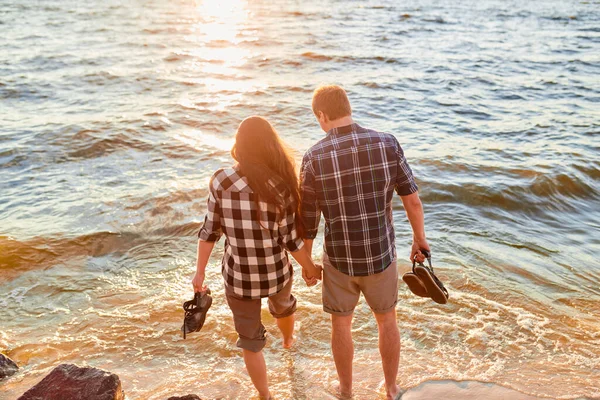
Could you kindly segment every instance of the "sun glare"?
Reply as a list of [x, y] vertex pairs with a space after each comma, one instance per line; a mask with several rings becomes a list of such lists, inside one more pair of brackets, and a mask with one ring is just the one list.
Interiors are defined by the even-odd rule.
[[208, 147], [223, 151], [228, 151], [232, 148], [234, 141], [233, 139], [223, 139], [213, 135], [204, 133], [198, 130], [190, 130], [183, 133], [175, 135], [174, 138], [187, 145], [196, 149], [203, 150]]
[[196, 0], [196, 12], [197, 22], [194, 28], [194, 32], [186, 37], [187, 41], [194, 44], [190, 52], [199, 60], [194, 63], [194, 68], [199, 76], [203, 76], [202, 81], [208, 84], [208, 79], [214, 94], [227, 89], [237, 80], [238, 74], [237, 68], [242, 67], [252, 55], [251, 49], [244, 47], [242, 42], [253, 39], [253, 31], [248, 28], [247, 24], [249, 12], [247, 0]]
[[246, 1], [240, 0], [197, 0], [197, 14], [200, 20], [197, 26], [197, 32], [203, 36], [203, 40], [208, 43], [218, 41], [228, 41], [235, 44], [239, 41], [237, 37], [243, 24], [247, 19], [248, 13]]

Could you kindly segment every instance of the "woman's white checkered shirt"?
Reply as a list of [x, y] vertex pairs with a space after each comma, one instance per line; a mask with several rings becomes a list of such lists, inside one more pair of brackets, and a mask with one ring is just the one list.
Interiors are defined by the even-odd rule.
[[246, 178], [238, 167], [217, 170], [212, 177], [209, 185], [208, 208], [204, 223], [198, 234], [200, 240], [217, 242], [223, 233], [226, 237], [225, 247], [222, 263], [222, 272], [226, 285], [237, 295], [247, 298], [260, 298], [272, 295], [280, 291], [292, 277], [293, 271], [286, 250], [293, 252], [302, 248], [303, 242], [297, 233], [294, 221], [296, 205], [290, 192], [282, 182], [269, 181], [285, 201], [284, 214], [279, 213], [274, 205], [260, 201], [260, 223], [256, 217], [256, 209], [255, 194], [250, 187]]

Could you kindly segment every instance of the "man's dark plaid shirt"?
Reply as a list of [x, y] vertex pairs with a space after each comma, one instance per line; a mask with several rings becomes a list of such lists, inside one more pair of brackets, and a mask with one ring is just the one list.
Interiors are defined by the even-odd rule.
[[286, 250], [293, 252], [303, 247], [303, 242], [297, 233], [294, 220], [296, 204], [290, 192], [282, 182], [269, 181], [284, 200], [285, 206], [283, 215], [271, 204], [260, 201], [260, 224], [256, 217], [255, 194], [250, 187], [245, 176], [235, 168], [217, 170], [209, 183], [208, 208], [204, 223], [198, 234], [200, 240], [217, 242], [224, 232], [226, 239], [222, 267], [222, 272], [226, 285], [238, 296], [248, 298], [261, 298], [275, 294], [282, 290], [292, 277], [293, 271]]
[[401, 196], [412, 194], [418, 190], [400, 144], [393, 135], [366, 129], [355, 124], [330, 130], [327, 136], [308, 150], [302, 160], [301, 175], [302, 218], [306, 228], [305, 238], [313, 239], [317, 233], [321, 211], [325, 219], [325, 251], [334, 267], [349, 276], [364, 276], [379, 273], [386, 269], [396, 256], [391, 202], [394, 190]]

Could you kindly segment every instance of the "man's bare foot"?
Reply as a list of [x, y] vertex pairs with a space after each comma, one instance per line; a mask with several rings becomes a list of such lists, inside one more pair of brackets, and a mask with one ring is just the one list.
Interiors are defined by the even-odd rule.
[[395, 385], [395, 386], [392, 390], [388, 390], [386, 394], [386, 400], [397, 400], [402, 392], [402, 391], [399, 386]]
[[284, 337], [283, 342], [283, 348], [285, 349], [289, 349], [295, 344], [296, 340], [295, 336], [291, 336], [290, 338], [286, 339]]
[[353, 395], [352, 392], [342, 392], [339, 382], [335, 381], [333, 387], [336, 396], [341, 400], [346, 400], [353, 399]]

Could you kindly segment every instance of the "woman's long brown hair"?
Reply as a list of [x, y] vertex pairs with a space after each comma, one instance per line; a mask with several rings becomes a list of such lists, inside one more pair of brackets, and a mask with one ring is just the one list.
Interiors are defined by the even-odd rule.
[[282, 215], [285, 211], [285, 199], [280, 196], [269, 183], [269, 179], [278, 177], [288, 188], [295, 201], [296, 211], [295, 219], [297, 232], [302, 235], [304, 230], [300, 215], [300, 197], [298, 181], [295, 166], [295, 162], [291, 149], [281, 140], [273, 127], [264, 117], [253, 116], [247, 118], [239, 125], [231, 155], [236, 160], [241, 171], [246, 178], [251, 189], [258, 195], [256, 207], [258, 220], [260, 224], [260, 208], [258, 204], [258, 200], [275, 205]]

